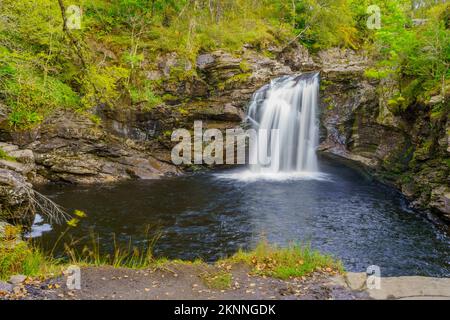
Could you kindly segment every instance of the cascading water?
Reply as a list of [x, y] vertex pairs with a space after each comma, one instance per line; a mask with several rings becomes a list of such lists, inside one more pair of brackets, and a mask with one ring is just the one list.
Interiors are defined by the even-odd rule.
[[248, 112], [248, 119], [253, 127], [257, 132], [257, 138], [250, 150], [250, 159], [254, 159], [251, 170], [255, 173], [304, 172], [318, 172], [316, 150], [318, 143], [318, 122], [316, 112], [318, 103], [319, 87], [319, 73], [309, 73], [298, 76], [287, 76], [276, 79], [255, 93]]

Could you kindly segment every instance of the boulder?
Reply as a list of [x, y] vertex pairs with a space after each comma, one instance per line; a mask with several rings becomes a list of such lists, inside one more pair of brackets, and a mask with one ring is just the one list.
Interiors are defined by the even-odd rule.
[[3, 217], [10, 221], [14, 221], [26, 226], [30, 225], [34, 219], [34, 214], [30, 200], [30, 191], [32, 186], [26, 181], [22, 175], [14, 171], [6, 169], [0, 169], [0, 213], [6, 217]]

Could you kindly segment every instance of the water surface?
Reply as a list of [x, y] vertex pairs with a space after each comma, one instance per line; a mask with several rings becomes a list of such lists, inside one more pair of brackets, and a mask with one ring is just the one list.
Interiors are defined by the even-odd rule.
[[[159, 230], [161, 237], [155, 248], [156, 254], [170, 258], [190, 259], [201, 258], [210, 262], [235, 252], [240, 248], [251, 248], [262, 238], [281, 245], [291, 242], [309, 242], [313, 247], [342, 259], [347, 270], [361, 272], [371, 265], [380, 265], [382, 275], [409, 275], [450, 276], [450, 241], [448, 236], [439, 230], [422, 215], [407, 208], [404, 200], [398, 193], [370, 180], [356, 171], [339, 163], [321, 160], [320, 167], [323, 174], [316, 176], [305, 175], [257, 177], [243, 169], [235, 169], [216, 172], [206, 172], [154, 181], [136, 181], [117, 184], [85, 187], [75, 186], [49, 186], [39, 190], [69, 210], [79, 209], [86, 211], [89, 216], [70, 234], [76, 239], [80, 239], [79, 247], [88, 242], [91, 228], [100, 236], [102, 246], [109, 250], [112, 246], [113, 233], [118, 241], [125, 243], [131, 239], [133, 245], [144, 244], [147, 238], [146, 229]], [[43, 233], [41, 239], [46, 247], [51, 248], [64, 227], [55, 227], [52, 231]]]

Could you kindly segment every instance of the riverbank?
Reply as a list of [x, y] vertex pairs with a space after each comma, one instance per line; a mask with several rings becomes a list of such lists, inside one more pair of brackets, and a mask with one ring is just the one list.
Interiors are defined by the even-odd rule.
[[22, 286], [18, 294], [7, 295], [3, 298], [10, 299], [41, 300], [45, 299], [58, 300], [163, 300], [169, 299], [182, 300], [210, 300], [214, 299], [231, 300], [291, 300], [296, 299], [319, 300], [342, 299], [346, 300], [367, 298], [368, 296], [362, 293], [354, 292], [340, 285], [333, 282], [331, 277], [323, 273], [316, 273], [305, 278], [283, 280], [275, 278], [251, 275], [251, 269], [242, 264], [234, 266], [228, 271], [231, 275], [229, 287], [221, 287], [217, 282], [215, 285], [208, 281], [221, 271], [214, 266], [206, 264], [186, 264], [170, 263], [159, 269], [134, 270], [123, 268], [117, 269], [110, 267], [89, 267], [81, 269], [82, 290], [68, 290], [66, 286], [66, 280], [64, 276], [55, 278], [42, 282], [29, 281]]
[[[390, 277], [369, 279], [365, 273], [345, 272], [340, 261], [311, 249], [309, 246], [293, 245], [284, 248], [278, 247], [262, 242], [252, 251], [239, 251], [230, 257], [220, 260], [213, 264], [198, 260], [192, 261], [172, 260], [153, 257], [151, 247], [141, 253], [134, 249], [132, 253], [118, 250], [111, 256], [101, 256], [98, 251], [94, 253], [87, 248], [83, 250], [86, 255], [69, 250], [67, 255], [71, 260], [55, 259], [43, 252], [31, 243], [22, 241], [15, 236], [12, 229], [4, 228], [3, 238], [0, 242], [0, 282], [0, 300], [207, 300], [338, 300], [387, 299], [450, 299], [450, 278], [414, 277]], [[79, 288], [68, 286], [79, 282]]]
[[[140, 252], [135, 248], [129, 252], [118, 249], [111, 255], [100, 256], [100, 252], [86, 248], [81, 253], [69, 248], [65, 259], [55, 259], [32, 244], [19, 240], [10, 227], [5, 229], [4, 237], [0, 242], [0, 278], [7, 281], [0, 281], [0, 299], [57, 299], [64, 298], [95, 299], [160, 299], [164, 297], [170, 299], [209, 299], [219, 296], [229, 299], [235, 299], [244, 296], [260, 299], [279, 298], [286, 296], [315, 295], [317, 299], [332, 299], [333, 290], [329, 288], [328, 279], [344, 272], [340, 261], [311, 249], [307, 246], [294, 245], [284, 248], [273, 246], [263, 241], [252, 251], [239, 251], [231, 257], [220, 260], [214, 264], [209, 264], [199, 260], [193, 262], [160, 258], [154, 258], [151, 246]], [[69, 272], [72, 268], [81, 269], [80, 276], [81, 291], [67, 291], [67, 282], [70, 276]], [[336, 296], [347, 297], [346, 292], [337, 287]]]
[[231, 286], [227, 288], [212, 288], [205, 280], [205, 275], [212, 274], [219, 271], [213, 266], [205, 264], [185, 264], [171, 263], [160, 269], [135, 270], [123, 268], [101, 267], [88, 267], [80, 269], [82, 282], [81, 290], [67, 290], [65, 275], [43, 281], [28, 279], [14, 289], [13, 293], [0, 295], [0, 299], [15, 300], [368, 300], [372, 299], [381, 300], [425, 300], [429, 299], [438, 300], [450, 300], [450, 278], [404, 277], [380, 278], [380, 288], [369, 290], [366, 286], [366, 275], [361, 273], [349, 273], [342, 275], [329, 275], [322, 273], [316, 273], [306, 278], [301, 278], [284, 280], [252, 275], [250, 269], [244, 265], [235, 265], [230, 271], [231, 277]]

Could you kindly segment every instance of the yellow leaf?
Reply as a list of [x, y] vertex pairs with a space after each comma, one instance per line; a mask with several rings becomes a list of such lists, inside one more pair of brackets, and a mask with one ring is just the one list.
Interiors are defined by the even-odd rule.
[[84, 218], [88, 216], [87, 215], [84, 211], [79, 210], [75, 210], [74, 212], [74, 216], [75, 215], [80, 218]]

